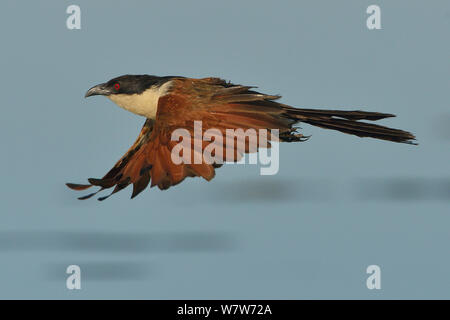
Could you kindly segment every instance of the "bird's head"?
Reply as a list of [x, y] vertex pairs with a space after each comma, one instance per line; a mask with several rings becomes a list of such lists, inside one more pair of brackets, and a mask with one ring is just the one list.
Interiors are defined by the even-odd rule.
[[110, 80], [104, 83], [99, 84], [91, 88], [86, 92], [85, 97], [88, 97], [96, 95], [102, 95], [107, 97], [119, 106], [133, 113], [150, 118], [154, 118], [156, 114], [157, 105], [159, 97], [165, 93], [170, 86], [170, 81], [175, 77], [171, 76], [161, 77], [150, 75], [124, 75]]
[[112, 79], [104, 83], [99, 84], [91, 88], [86, 92], [85, 97], [88, 97], [96, 95], [102, 95], [107, 96], [121, 94], [138, 94], [142, 93], [153, 86], [158, 86], [162, 84], [167, 77], [160, 77], [148, 75], [124, 75]]

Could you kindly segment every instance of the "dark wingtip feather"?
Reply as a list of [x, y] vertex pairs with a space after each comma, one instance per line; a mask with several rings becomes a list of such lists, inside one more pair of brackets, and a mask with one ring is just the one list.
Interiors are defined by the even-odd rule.
[[99, 197], [98, 200], [101, 201], [105, 200], [111, 196], [112, 195], [121, 190], [125, 188], [129, 185], [130, 179], [130, 177], [127, 177], [127, 178], [123, 180], [119, 183], [116, 186], [113, 190], [109, 195], [103, 197]]
[[148, 185], [150, 181], [150, 175], [147, 170], [143, 175], [142, 178], [135, 183], [133, 185], [133, 189], [131, 197], [132, 200], [134, 198], [144, 190]]
[[87, 189], [93, 186], [90, 183], [89, 185], [83, 184], [66, 183], [66, 186], [70, 188], [71, 189], [79, 191]]
[[105, 189], [103, 188], [101, 188], [95, 192], [89, 194], [78, 198], [80, 200], [85, 200], [90, 198], [98, 193], [103, 190]]
[[96, 200], [100, 201], [103, 201], [110, 197], [111, 195], [111, 194], [106, 196], [100, 197]]
[[98, 193], [96, 192], [92, 192], [94, 193], [91, 193], [87, 195], [79, 197], [78, 196], [78, 200], [85, 200], [90, 198], [96, 194]]
[[121, 175], [121, 173], [119, 176], [111, 178], [105, 179], [106, 178], [101, 179], [93, 178], [89, 178], [88, 180], [92, 185], [99, 186], [105, 188], [109, 188], [111, 187], [120, 179]]
[[98, 185], [102, 184], [103, 180], [102, 179], [92, 178], [88, 178], [89, 183], [91, 183], [93, 185], [100, 186]]

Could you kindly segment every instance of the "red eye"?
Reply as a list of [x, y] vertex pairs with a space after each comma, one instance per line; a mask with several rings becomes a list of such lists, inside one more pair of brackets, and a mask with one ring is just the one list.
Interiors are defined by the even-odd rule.
[[119, 83], [115, 83], [114, 86], [114, 88], [117, 92], [120, 88], [120, 84]]

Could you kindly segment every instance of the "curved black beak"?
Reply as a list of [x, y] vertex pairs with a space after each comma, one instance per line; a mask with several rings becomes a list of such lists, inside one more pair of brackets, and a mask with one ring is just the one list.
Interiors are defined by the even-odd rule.
[[86, 98], [90, 96], [99, 95], [108, 95], [112, 93], [107, 88], [106, 83], [102, 83], [91, 88], [86, 92], [85, 97]]

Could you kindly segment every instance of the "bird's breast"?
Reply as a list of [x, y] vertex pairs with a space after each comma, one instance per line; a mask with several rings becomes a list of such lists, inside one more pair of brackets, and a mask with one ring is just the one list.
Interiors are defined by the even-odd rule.
[[170, 87], [171, 83], [169, 81], [160, 86], [151, 87], [147, 89], [141, 93], [137, 94], [113, 94], [108, 96], [109, 99], [115, 103], [120, 107], [133, 113], [139, 115], [146, 117], [150, 119], [155, 119], [156, 117], [157, 110], [159, 98], [167, 93]]

